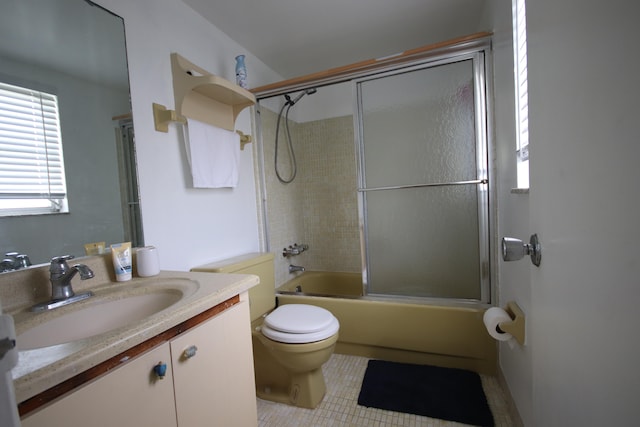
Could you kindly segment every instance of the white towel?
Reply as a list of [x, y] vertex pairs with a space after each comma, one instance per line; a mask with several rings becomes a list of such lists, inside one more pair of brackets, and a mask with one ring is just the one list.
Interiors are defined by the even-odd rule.
[[238, 182], [238, 174], [240, 154], [240, 137], [237, 133], [223, 129], [188, 118], [185, 133], [185, 141], [187, 145], [187, 152], [192, 174], [194, 188], [211, 188], [236, 187]]

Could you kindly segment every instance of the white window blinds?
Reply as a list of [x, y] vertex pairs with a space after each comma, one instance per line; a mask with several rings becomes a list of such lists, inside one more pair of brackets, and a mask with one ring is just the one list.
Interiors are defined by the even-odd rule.
[[528, 91], [527, 68], [527, 36], [526, 23], [525, 0], [513, 0], [513, 30], [515, 87], [516, 105], [517, 159], [518, 164], [517, 171], [519, 188], [529, 188], [529, 140], [528, 117]]
[[[57, 96], [22, 87], [0, 83], [0, 200], [15, 199], [34, 199], [49, 200], [50, 211], [59, 211], [66, 196], [66, 187], [62, 147], [57, 100]], [[7, 207], [22, 208], [30, 205], [10, 204], [4, 202], [0, 205]]]

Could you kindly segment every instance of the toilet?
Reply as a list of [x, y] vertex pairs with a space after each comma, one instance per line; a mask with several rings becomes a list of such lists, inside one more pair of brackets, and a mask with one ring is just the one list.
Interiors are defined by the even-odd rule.
[[259, 398], [305, 408], [315, 408], [322, 400], [327, 390], [321, 367], [330, 357], [334, 350], [338, 338], [339, 322], [327, 309], [305, 304], [286, 304], [276, 308], [274, 262], [274, 255], [270, 253], [252, 253], [194, 268], [191, 271], [246, 274], [254, 274], [260, 278], [260, 283], [249, 290], [256, 393]]

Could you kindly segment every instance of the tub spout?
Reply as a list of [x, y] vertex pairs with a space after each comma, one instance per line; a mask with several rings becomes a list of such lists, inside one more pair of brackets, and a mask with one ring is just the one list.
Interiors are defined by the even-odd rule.
[[289, 273], [300, 272], [304, 272], [305, 270], [305, 268], [301, 266], [291, 265], [289, 265]]

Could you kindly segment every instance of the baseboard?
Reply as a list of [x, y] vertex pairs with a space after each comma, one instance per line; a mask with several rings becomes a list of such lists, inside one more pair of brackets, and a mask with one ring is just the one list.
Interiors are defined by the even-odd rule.
[[502, 388], [509, 413], [514, 427], [524, 427], [524, 424], [521, 418], [516, 406], [508, 385], [501, 369], [498, 366], [497, 371], [497, 377], [499, 384]]

